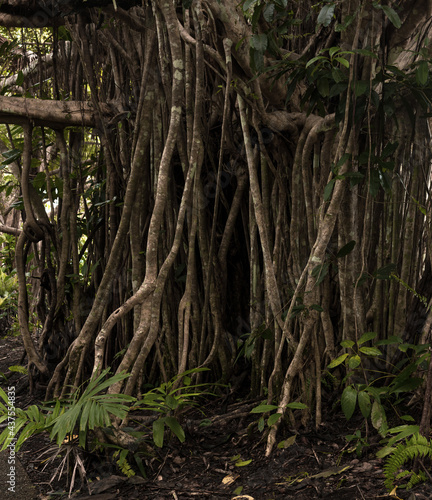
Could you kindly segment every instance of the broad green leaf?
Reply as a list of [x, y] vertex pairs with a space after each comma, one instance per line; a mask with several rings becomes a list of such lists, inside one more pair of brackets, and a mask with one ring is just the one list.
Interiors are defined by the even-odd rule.
[[365, 49], [354, 49], [353, 52], [363, 55], [375, 58], [375, 59], [378, 58], [377, 54], [369, 50]]
[[166, 424], [176, 436], [179, 440], [182, 444], [185, 440], [185, 434], [183, 429], [178, 421], [175, 417], [168, 416], [164, 419]]
[[404, 415], [399, 417], [401, 418], [401, 419], [405, 421], [413, 422], [416, 420], [410, 415]]
[[281, 418], [282, 414], [278, 413], [273, 413], [275, 414], [270, 415], [267, 421], [268, 428], [269, 427], [271, 427], [273, 425]]
[[343, 75], [342, 71], [338, 68], [334, 68], [332, 71], [332, 76], [334, 70], [338, 71], [338, 75], [342, 75], [342, 77], [340, 81], [342, 83], [338, 83], [336, 78], [334, 78], [336, 83], [332, 86], [330, 90], [329, 97], [341, 96], [346, 90], [347, 88], [347, 83], [342, 81], [343, 80]]
[[349, 359], [348, 364], [349, 368], [352, 370], [356, 369], [360, 364], [361, 362], [360, 356], [356, 355], [354, 355]]
[[296, 435], [294, 434], [285, 440], [280, 442], [277, 447], [280, 449], [285, 449], [291, 446], [295, 443], [296, 439]]
[[349, 420], [352, 416], [354, 412], [357, 400], [357, 390], [351, 385], [345, 388], [342, 394], [341, 398], [341, 402], [342, 410], [344, 414], [346, 419]]
[[272, 405], [262, 404], [252, 409], [250, 413], [263, 413], [276, 410], [278, 409], [278, 406], [276, 405]]
[[349, 153], [344, 153], [341, 157], [336, 164], [336, 171], [338, 171], [340, 167], [344, 165], [348, 159], [349, 160], [350, 160], [352, 155]]
[[374, 356], [374, 357], [383, 355], [382, 354], [382, 353], [378, 348], [374, 347], [361, 347], [360, 346], [359, 351], [369, 356]]
[[[340, 83], [341, 82], [345, 79], [345, 75], [344, 74], [339, 68], [335, 67], [333, 67], [331, 71], [333, 80], [334, 80], [336, 84]], [[329, 96], [333, 96], [337, 94], [334, 94], [335, 90], [333, 85], [332, 88], [329, 94]]]
[[327, 276], [330, 264], [329, 262], [324, 262], [323, 264], [315, 267], [312, 271], [312, 276], [316, 277], [316, 286], [318, 286], [324, 279]]
[[319, 78], [317, 82], [317, 87], [318, 91], [322, 97], [327, 97], [329, 94], [329, 82], [327, 78]]
[[327, 368], [331, 369], [336, 367], [343, 363], [345, 360], [349, 355], [348, 353], [345, 353], [340, 356], [332, 361], [328, 366]]
[[418, 84], [422, 86], [426, 85], [426, 84], [428, 80], [429, 71], [428, 64], [427, 62], [423, 60], [419, 64], [416, 71], [416, 80]]
[[424, 379], [419, 377], [411, 377], [407, 379], [403, 380], [399, 382], [397, 376], [391, 386], [392, 393], [397, 394], [403, 392], [409, 392], [413, 391], [423, 384]]
[[264, 9], [263, 12], [263, 16], [266, 22], [271, 23], [273, 20], [275, 9], [275, 8], [274, 4], [267, 4]]
[[153, 422], [153, 440], [156, 446], [160, 448], [162, 448], [164, 440], [164, 431], [165, 423], [163, 418], [159, 418]]
[[319, 25], [321, 24], [326, 27], [330, 25], [331, 21], [332, 21], [335, 8], [335, 4], [328, 4], [324, 6], [323, 6], [318, 16], [317, 20], [317, 24]]
[[329, 200], [331, 197], [334, 185], [336, 180], [335, 179], [331, 179], [329, 183], [325, 186], [324, 191], [323, 197], [324, 201], [329, 201]]
[[386, 426], [386, 417], [384, 409], [381, 404], [377, 401], [376, 400], [373, 402], [371, 414], [371, 419], [373, 427], [382, 435], [383, 430]]
[[384, 279], [382, 280], [390, 279], [391, 275], [395, 272], [396, 268], [396, 264], [390, 263], [380, 268], [372, 274], [377, 279]]
[[246, 0], [243, 5], [243, 11], [245, 12], [252, 7], [259, 1], [257, 0]]
[[369, 86], [369, 82], [359, 80], [354, 82], [354, 88], [355, 96], [358, 97], [362, 95], [368, 90]]
[[175, 398], [170, 395], [167, 395], [165, 401], [166, 405], [172, 410], [173, 410], [177, 409], [179, 405], [179, 401]]
[[1, 165], [8, 165], [13, 162], [15, 161], [21, 156], [22, 152], [16, 149], [6, 151], [1, 154], [6, 159], [1, 162]]
[[349, 242], [340, 249], [336, 255], [337, 258], [345, 257], [347, 255], [352, 252], [356, 244], [356, 241], [352, 240]]
[[336, 25], [335, 30], [336, 32], [340, 32], [345, 31], [350, 24], [351, 24], [355, 17], [355, 15], [350, 15], [352, 16], [347, 16], [342, 23]]
[[357, 342], [357, 346], [358, 344], [359, 346], [366, 342], [375, 338], [377, 334], [374, 332], [365, 332], [367, 333], [363, 334]]
[[364, 418], [368, 418], [370, 416], [371, 410], [371, 402], [370, 397], [368, 393], [364, 391], [362, 391], [358, 393], [358, 401], [359, 407]]
[[20, 70], [18, 73], [17, 79], [16, 80], [16, 84], [17, 86], [21, 86], [23, 84], [24, 80], [24, 75], [22, 71]]
[[338, 62], [342, 65], [347, 68], [349, 68], [349, 62], [348, 60], [341, 57], [336, 57], [334, 60]]
[[262, 432], [264, 430], [265, 422], [264, 418], [263, 417], [259, 417], [261, 418], [258, 420], [257, 428], [258, 427], [259, 432]]
[[381, 459], [387, 456], [395, 451], [396, 449], [395, 447], [387, 446], [386, 446], [382, 448], [376, 453], [376, 457]]
[[256, 34], [251, 37], [250, 42], [251, 47], [255, 49], [255, 50], [259, 52], [264, 53], [267, 48], [268, 43], [268, 39], [266, 34]]
[[287, 403], [286, 407], [292, 409], [304, 409], [308, 408], [308, 406], [302, 403], [298, 402]]
[[392, 24], [398, 29], [402, 26], [401, 20], [400, 20], [399, 16], [394, 9], [387, 5], [381, 5], [380, 7], [384, 12]]
[[311, 66], [311, 65], [317, 61], [328, 61], [328, 59], [326, 57], [322, 56], [317, 56], [311, 59], [307, 62], [305, 67], [306, 69]]
[[251, 47], [250, 51], [251, 63], [252, 67], [256, 72], [260, 72], [264, 70], [264, 54], [261, 50], [257, 50]]
[[312, 310], [316, 310], [318, 312], [322, 312], [325, 310], [318, 304], [314, 304], [310, 306], [311, 311]]
[[352, 348], [355, 344], [355, 342], [350, 340], [343, 340], [340, 344], [342, 347], [347, 348]]
[[335, 54], [339, 51], [340, 51], [340, 47], [331, 47], [329, 50], [329, 55], [331, 59], [334, 55]]

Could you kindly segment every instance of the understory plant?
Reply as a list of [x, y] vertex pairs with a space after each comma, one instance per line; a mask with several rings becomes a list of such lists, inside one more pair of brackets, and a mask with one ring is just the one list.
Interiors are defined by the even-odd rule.
[[[421, 482], [427, 481], [431, 477], [429, 472], [431, 468], [432, 456], [432, 443], [425, 437], [416, 432], [411, 438], [406, 440], [398, 445], [387, 461], [384, 467], [385, 485], [389, 492], [393, 491], [396, 486], [403, 488], [409, 489]], [[406, 465], [415, 463], [415, 465], [410, 468]], [[401, 483], [396, 485], [397, 481]]]
[[[139, 401], [135, 397], [123, 394], [111, 394], [105, 392], [110, 386], [128, 377], [126, 373], [109, 376], [109, 369], [104, 370], [100, 375], [91, 379], [87, 386], [63, 399], [45, 403], [39, 406], [33, 405], [24, 410], [14, 406], [13, 402], [9, 401], [8, 394], [0, 388], [0, 423], [7, 422], [7, 426], [0, 436], [0, 443], [2, 451], [13, 443], [16, 452], [30, 436], [44, 432], [49, 433], [50, 440], [56, 444], [50, 449], [51, 457], [47, 459], [51, 461], [60, 456], [64, 457], [56, 474], [71, 468], [66, 466], [72, 459], [72, 479], [78, 472], [82, 479], [86, 472], [80, 452], [104, 449], [111, 452], [111, 458], [125, 475], [130, 476], [135, 474], [128, 460], [132, 458], [141, 474], [146, 476], [141, 457], [152, 450], [148, 443], [149, 435], [157, 447], [163, 447], [165, 429], [168, 428], [182, 443], [185, 439], [185, 433], [177, 417], [178, 411], [197, 405], [196, 398], [209, 393], [204, 390], [205, 383], [195, 385], [191, 384], [191, 374], [206, 370], [203, 368], [190, 370], [157, 387], [150, 389]], [[117, 422], [133, 418], [133, 414], [142, 411], [150, 412], [155, 417], [152, 430], [139, 431], [130, 427], [120, 427]]]
[[9, 274], [0, 269], [0, 328], [5, 332], [9, 330], [15, 318], [17, 309], [18, 285], [16, 274]]
[[[377, 337], [375, 332], [367, 332], [355, 342], [351, 340], [341, 341], [341, 346], [347, 350], [328, 365], [328, 369], [334, 369], [343, 364], [346, 368], [346, 374], [342, 382], [350, 382], [344, 389], [341, 396], [341, 407], [346, 419], [350, 420], [357, 406], [365, 420], [366, 427], [369, 420], [383, 439], [384, 446], [378, 453], [378, 457], [382, 458], [396, 450], [393, 445], [405, 438], [413, 435], [419, 431], [419, 426], [410, 424], [415, 419], [410, 415], [401, 415], [400, 407], [404, 400], [404, 394], [411, 393], [420, 387], [423, 382], [423, 378], [415, 376], [417, 371], [425, 365], [429, 358], [428, 345], [404, 344], [401, 338], [393, 336], [388, 339], [374, 342], [371, 346], [366, 345]], [[389, 371], [384, 369], [385, 361], [380, 359], [383, 354], [380, 347], [386, 345], [396, 345], [398, 350], [406, 354], [405, 358]], [[405, 424], [392, 428], [388, 427], [387, 411], [390, 406], [395, 414]], [[356, 451], [360, 453], [366, 442], [358, 432], [353, 435], [347, 436], [347, 441], [357, 441]], [[407, 354], [408, 350], [413, 352], [411, 358]], [[370, 365], [374, 365], [374, 369], [370, 369]]]

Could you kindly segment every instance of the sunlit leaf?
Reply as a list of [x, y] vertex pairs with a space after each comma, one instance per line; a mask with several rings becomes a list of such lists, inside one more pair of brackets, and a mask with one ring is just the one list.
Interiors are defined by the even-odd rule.
[[348, 353], [345, 353], [340, 356], [332, 361], [327, 367], [327, 368], [331, 369], [336, 367], [343, 363], [345, 360], [349, 355]]

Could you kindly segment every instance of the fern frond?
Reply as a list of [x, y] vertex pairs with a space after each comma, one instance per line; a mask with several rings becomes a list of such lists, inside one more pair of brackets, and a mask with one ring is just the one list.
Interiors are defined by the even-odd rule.
[[427, 479], [424, 473], [420, 472], [419, 475], [412, 470], [408, 470], [404, 467], [406, 463], [418, 457], [427, 457], [432, 460], [432, 444], [427, 438], [417, 433], [404, 443], [400, 443], [389, 458], [383, 470], [386, 478], [384, 483], [388, 491], [392, 491], [394, 487], [394, 482], [405, 477], [410, 476], [409, 480], [405, 487], [408, 489], [422, 481]]

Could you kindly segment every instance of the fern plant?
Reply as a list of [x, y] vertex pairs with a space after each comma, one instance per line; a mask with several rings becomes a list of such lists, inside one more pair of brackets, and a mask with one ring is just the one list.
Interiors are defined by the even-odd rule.
[[395, 482], [400, 480], [409, 478], [407, 483], [399, 486], [402, 488], [410, 489], [416, 484], [427, 480], [427, 475], [422, 471], [417, 472], [405, 468], [405, 464], [419, 457], [432, 459], [432, 444], [427, 438], [417, 433], [404, 443], [400, 443], [387, 461], [384, 467], [385, 481], [385, 485], [389, 492], [393, 490], [395, 486]]

